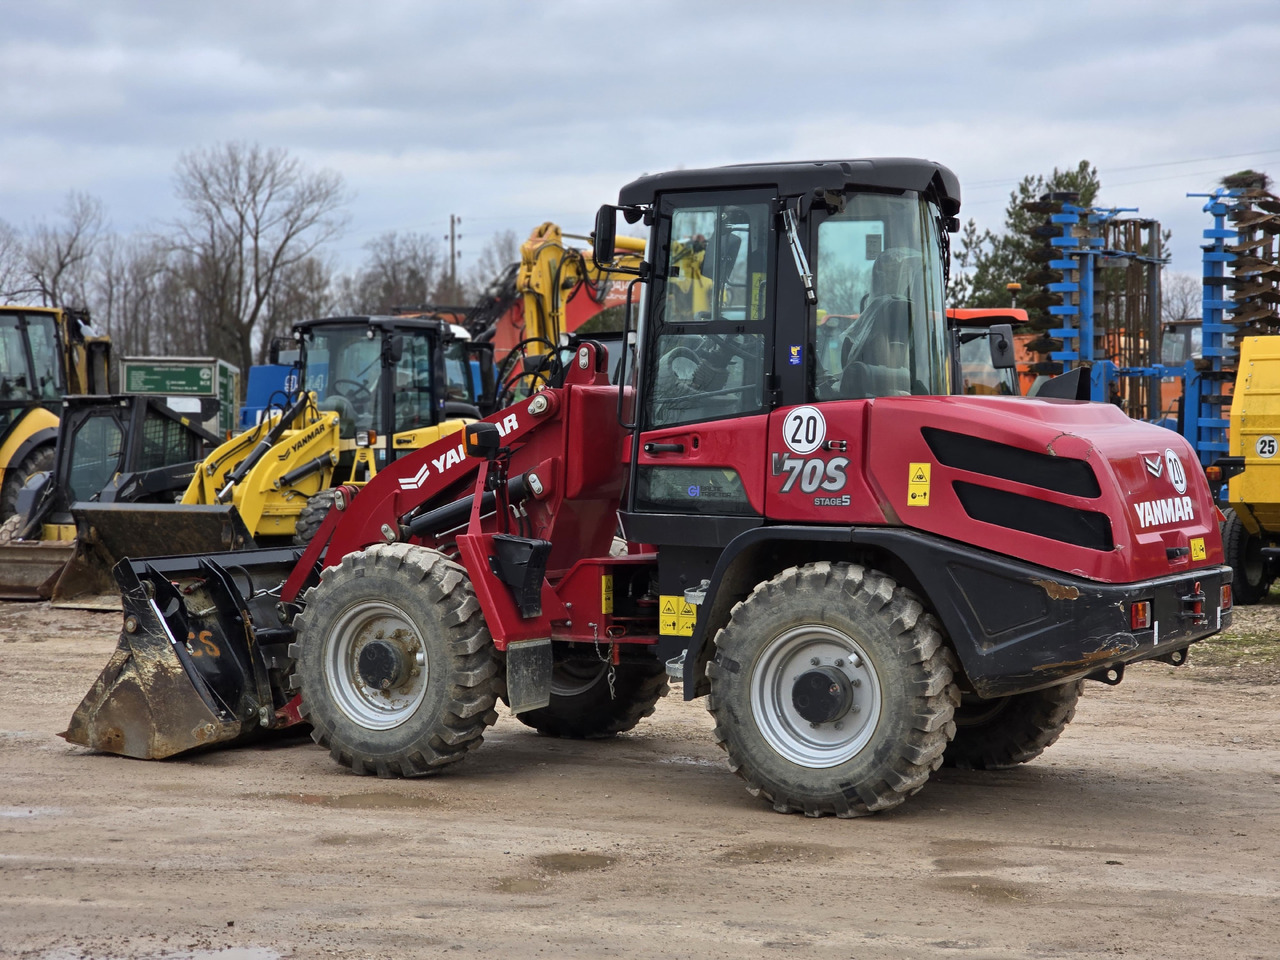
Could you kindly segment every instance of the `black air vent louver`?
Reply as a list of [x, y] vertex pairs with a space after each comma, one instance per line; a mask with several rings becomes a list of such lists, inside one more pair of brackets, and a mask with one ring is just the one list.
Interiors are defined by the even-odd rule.
[[1094, 550], [1109, 551], [1114, 547], [1110, 519], [1107, 515], [961, 481], [953, 481], [953, 487], [966, 513], [973, 519]]
[[949, 467], [1037, 487], [1059, 493], [1084, 498], [1100, 497], [1100, 487], [1092, 469], [1086, 461], [1040, 453], [972, 436], [925, 426], [921, 432], [930, 449], [939, 462]]

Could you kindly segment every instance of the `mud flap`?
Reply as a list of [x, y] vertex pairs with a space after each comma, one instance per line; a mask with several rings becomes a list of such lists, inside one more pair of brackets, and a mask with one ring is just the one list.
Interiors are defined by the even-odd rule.
[[77, 502], [70, 508], [77, 527], [76, 550], [52, 589], [53, 606], [94, 609], [121, 610], [121, 599], [111, 571], [125, 557], [153, 557], [191, 554], [204, 555], [251, 548], [257, 546], [233, 504], [215, 505], [112, 503]]
[[141, 577], [132, 563], [120, 563], [115, 570], [126, 620], [116, 651], [74, 714], [67, 730], [61, 735], [70, 742], [98, 750], [143, 759], [160, 759], [193, 749], [250, 737], [270, 721], [272, 701], [266, 666], [256, 646], [240, 592], [232, 579], [220, 565], [204, 559], [198, 561], [197, 587], [188, 592], [204, 610], [189, 612], [187, 598], [170, 580], [149, 564], [141, 563]]

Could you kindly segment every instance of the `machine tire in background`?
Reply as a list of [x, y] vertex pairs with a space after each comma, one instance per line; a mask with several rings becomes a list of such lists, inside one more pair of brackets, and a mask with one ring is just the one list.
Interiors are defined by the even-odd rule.
[[335, 501], [336, 490], [328, 489], [311, 496], [298, 516], [293, 540], [296, 545], [305, 546], [313, 539]]
[[496, 721], [495, 701], [500, 689], [500, 664], [465, 569], [432, 549], [401, 543], [375, 545], [344, 557], [340, 565], [323, 571], [321, 583], [306, 593], [304, 610], [296, 617], [297, 640], [288, 649], [295, 662], [294, 681], [302, 696], [301, 714], [313, 725], [312, 738], [355, 773], [388, 777], [428, 775], [461, 759], [482, 741], [484, 728]]
[[52, 471], [55, 465], [55, 452], [52, 444], [44, 444], [31, 451], [17, 466], [6, 471], [3, 484], [0, 488], [0, 519], [7, 519], [16, 513], [18, 494], [29, 478], [37, 473]]
[[15, 513], [4, 520], [0, 525], [0, 544], [12, 542], [17, 539], [16, 535], [21, 527], [23, 518], [20, 514]]
[[953, 677], [954, 655], [945, 644], [940, 628], [912, 592], [881, 572], [855, 564], [821, 561], [787, 570], [760, 585], [733, 609], [729, 622], [716, 636], [716, 654], [707, 671], [712, 685], [707, 707], [715, 719], [715, 738], [728, 753], [730, 768], [779, 812], [802, 812], [808, 815], [860, 816], [893, 807], [920, 790], [941, 759], [954, 729], [951, 717], [960, 698]]
[[1057, 740], [1067, 725], [1074, 717], [1077, 703], [1083, 689], [1083, 681], [1076, 681], [1051, 688], [989, 700], [965, 697], [955, 713], [956, 732], [943, 757], [945, 766], [979, 770], [1005, 769], [1034, 759]]
[[1226, 520], [1222, 527], [1222, 536], [1225, 562], [1233, 569], [1232, 599], [1234, 603], [1248, 605], [1256, 604], [1266, 597], [1274, 578], [1269, 569], [1269, 564], [1261, 554], [1264, 544], [1261, 537], [1251, 534], [1233, 509], [1228, 507], [1223, 510]]
[[616, 666], [612, 695], [608, 679], [609, 664], [597, 661], [575, 660], [557, 662], [553, 668], [551, 703], [546, 707], [523, 712], [515, 716], [519, 721], [545, 735], [577, 739], [602, 739], [630, 730], [642, 719], [653, 714], [657, 700], [667, 694], [669, 687], [664, 665], [657, 662], [624, 662]]

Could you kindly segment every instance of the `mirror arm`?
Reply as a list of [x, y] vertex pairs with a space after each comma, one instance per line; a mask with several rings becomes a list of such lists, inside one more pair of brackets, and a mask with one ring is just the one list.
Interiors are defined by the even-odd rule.
[[810, 305], [816, 304], [817, 298], [813, 275], [799, 239], [795, 216], [789, 206], [783, 206], [782, 213], [789, 243], [797, 271], [799, 275], [805, 291], [806, 302]]

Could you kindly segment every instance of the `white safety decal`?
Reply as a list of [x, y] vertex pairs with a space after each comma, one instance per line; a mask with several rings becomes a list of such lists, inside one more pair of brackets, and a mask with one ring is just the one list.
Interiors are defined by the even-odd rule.
[[825, 439], [826, 427], [825, 420], [821, 412], [815, 406], [801, 406], [790, 411], [783, 420], [783, 438], [786, 445], [794, 454], [806, 456], [815, 452], [822, 446]]
[[1171, 449], [1165, 449], [1165, 462], [1168, 469], [1169, 480], [1178, 494], [1185, 494], [1187, 486], [1187, 477], [1178, 455]]

